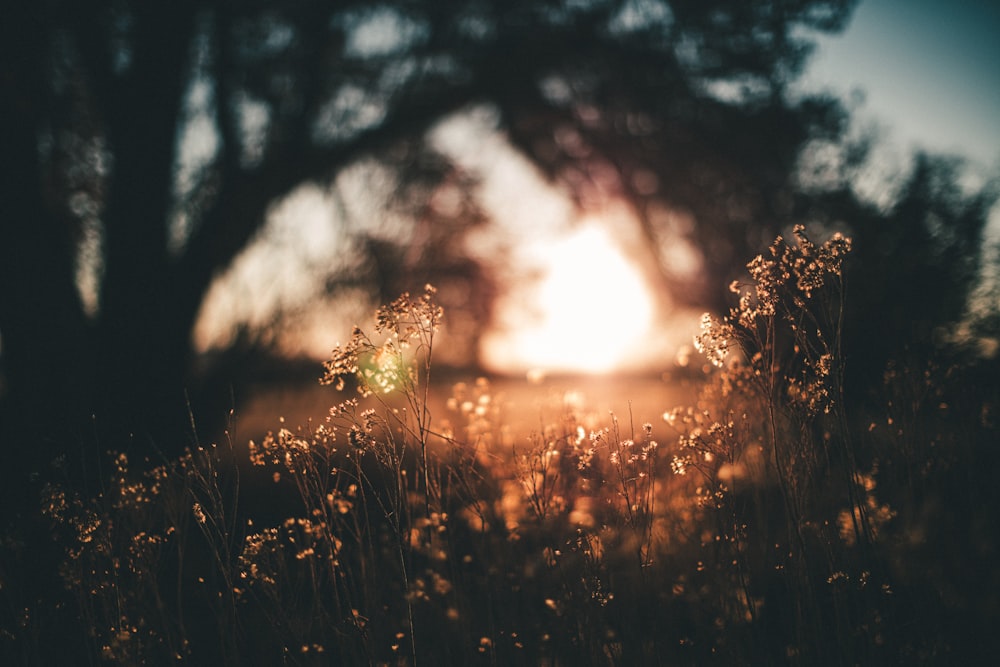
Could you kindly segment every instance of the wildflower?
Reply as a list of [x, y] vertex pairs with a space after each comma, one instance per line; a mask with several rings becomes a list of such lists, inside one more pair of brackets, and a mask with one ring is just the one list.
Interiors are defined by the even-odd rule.
[[705, 355], [712, 364], [718, 367], [722, 367], [728, 354], [732, 333], [731, 328], [727, 323], [717, 321], [708, 313], [703, 313], [701, 320], [702, 333], [694, 337], [694, 344], [697, 350]]
[[673, 455], [671, 462], [671, 469], [674, 474], [682, 476], [686, 474], [688, 467], [691, 463], [690, 457], [686, 456], [681, 456]]
[[355, 449], [363, 450], [368, 446], [369, 441], [365, 433], [358, 426], [352, 426], [348, 432], [348, 441]]

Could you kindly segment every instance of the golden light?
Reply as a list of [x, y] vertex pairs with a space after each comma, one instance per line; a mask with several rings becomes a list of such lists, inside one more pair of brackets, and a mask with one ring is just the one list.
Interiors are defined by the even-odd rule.
[[483, 340], [483, 356], [486, 364], [498, 371], [529, 371], [599, 373], [636, 365], [635, 361], [645, 359], [654, 317], [654, 301], [644, 278], [603, 224], [590, 220], [563, 240], [539, 242], [528, 250], [542, 266], [543, 276], [521, 287], [522, 291], [503, 300], [500, 305], [500, 327]]

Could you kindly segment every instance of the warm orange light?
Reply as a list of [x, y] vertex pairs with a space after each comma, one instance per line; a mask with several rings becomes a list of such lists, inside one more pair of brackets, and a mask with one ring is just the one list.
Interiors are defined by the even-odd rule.
[[633, 365], [632, 360], [645, 358], [654, 314], [654, 302], [642, 274], [628, 258], [605, 227], [596, 221], [585, 224], [564, 240], [540, 243], [529, 250], [541, 261], [545, 272], [539, 281], [523, 286], [523, 294], [501, 301], [500, 309], [501, 328], [484, 338], [483, 356], [488, 366], [500, 371], [522, 371], [536, 369], [559, 372], [599, 373]]

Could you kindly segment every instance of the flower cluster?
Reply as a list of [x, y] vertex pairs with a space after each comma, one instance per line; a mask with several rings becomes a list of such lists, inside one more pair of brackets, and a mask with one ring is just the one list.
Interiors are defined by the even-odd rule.
[[737, 323], [745, 329], [753, 329], [760, 321], [779, 316], [791, 321], [797, 318], [810, 300], [832, 280], [841, 278], [845, 258], [851, 251], [852, 241], [838, 232], [818, 246], [808, 238], [803, 225], [796, 225], [793, 230], [796, 245], [789, 245], [780, 234], [769, 248], [767, 255], [758, 255], [746, 265], [751, 282], [746, 284], [734, 280], [729, 290], [740, 296], [738, 306], [731, 310], [727, 322]]
[[425, 354], [429, 354], [436, 333], [443, 319], [443, 309], [434, 303], [435, 287], [427, 284], [423, 295], [414, 300], [406, 292], [388, 305], [381, 306], [376, 313], [374, 332], [381, 339], [379, 343], [356, 325], [347, 344], [339, 345], [332, 351], [330, 359], [324, 362], [325, 371], [320, 382], [342, 391], [349, 379], [355, 381], [359, 392], [364, 396], [375, 394], [387, 394], [399, 389], [406, 390], [416, 385], [416, 370], [406, 358], [403, 352], [412, 347]]
[[[748, 327], [757, 317], [771, 317], [782, 311], [787, 317], [795, 314], [788, 306], [803, 307], [806, 301], [812, 299], [813, 293], [823, 288], [831, 277], [841, 277], [843, 261], [851, 250], [851, 240], [838, 232], [819, 246], [810, 240], [803, 225], [796, 225], [793, 229], [796, 245], [789, 245], [780, 234], [769, 247], [769, 257], [759, 255], [746, 265], [752, 282], [751, 291], [743, 294], [738, 308], [733, 313], [742, 325]], [[742, 294], [743, 286], [736, 280], [730, 287], [731, 291]]]
[[833, 357], [828, 351], [814, 359], [808, 358], [803, 359], [799, 377], [789, 377], [787, 391], [790, 402], [801, 408], [805, 414], [811, 417], [822, 412], [828, 414], [832, 408], [833, 402], [830, 386], [830, 377], [833, 361]]
[[708, 313], [703, 313], [701, 320], [701, 333], [695, 336], [694, 345], [697, 350], [706, 356], [709, 361], [715, 366], [721, 368], [727, 359], [735, 333], [731, 324], [726, 321], [720, 321], [714, 318]]
[[675, 408], [664, 413], [663, 420], [678, 432], [677, 447], [671, 459], [671, 470], [675, 475], [682, 476], [693, 470], [698, 472], [703, 483], [724, 491], [726, 484], [735, 478], [746, 476], [746, 466], [741, 459], [745, 457], [741, 435], [737, 433], [737, 424], [730, 412], [724, 419], [717, 419], [709, 410], [689, 408]]
[[819, 246], [810, 240], [801, 224], [793, 228], [794, 246], [778, 235], [766, 254], [759, 255], [746, 265], [750, 283], [732, 282], [729, 290], [740, 296], [738, 302], [721, 321], [707, 313], [702, 316], [702, 331], [694, 339], [695, 346], [714, 365], [722, 369], [728, 359], [732, 362], [730, 384], [751, 380], [766, 394], [782, 386], [785, 400], [809, 418], [831, 411], [835, 396], [831, 385], [839, 380], [839, 342], [843, 303], [842, 265], [851, 248], [851, 240], [837, 232]]

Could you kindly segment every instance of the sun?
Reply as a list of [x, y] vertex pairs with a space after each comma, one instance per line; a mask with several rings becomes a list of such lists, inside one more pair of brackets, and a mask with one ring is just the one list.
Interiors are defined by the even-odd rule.
[[586, 221], [569, 236], [555, 242], [541, 242], [527, 250], [540, 262], [543, 273], [540, 279], [521, 286], [521, 293], [504, 300], [500, 305], [501, 328], [483, 339], [483, 356], [487, 366], [500, 371], [537, 371], [579, 373], [602, 373], [628, 366], [643, 355], [643, 348], [650, 335], [654, 317], [654, 302], [647, 283], [637, 265], [626, 256], [605, 225], [597, 221]]

